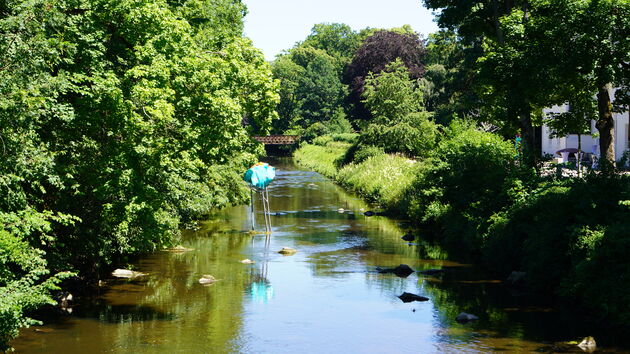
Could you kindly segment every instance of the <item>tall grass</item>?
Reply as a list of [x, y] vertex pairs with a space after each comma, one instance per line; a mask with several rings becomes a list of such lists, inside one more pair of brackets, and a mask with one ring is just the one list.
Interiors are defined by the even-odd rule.
[[312, 145], [304, 145], [295, 152], [294, 159], [299, 165], [316, 171], [334, 180], [338, 183], [382, 205], [385, 209], [399, 213], [405, 213], [399, 207], [405, 191], [411, 184], [419, 163], [413, 160], [397, 155], [381, 154], [370, 157], [360, 163], [350, 163], [340, 168], [340, 163], [351, 144], [323, 137], [314, 140]]

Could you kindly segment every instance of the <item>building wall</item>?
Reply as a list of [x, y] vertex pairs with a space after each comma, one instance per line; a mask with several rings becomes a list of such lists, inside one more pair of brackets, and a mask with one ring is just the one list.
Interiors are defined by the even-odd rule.
[[[624, 151], [630, 150], [630, 112], [626, 111], [621, 113], [614, 113], [615, 127], [615, 159], [620, 159]], [[559, 157], [555, 153], [559, 150], [566, 148], [578, 148], [578, 139], [577, 135], [569, 135], [565, 137], [557, 138], [550, 138], [551, 132], [545, 124], [542, 128], [541, 145], [542, 153], [554, 155], [554, 157]], [[590, 135], [582, 135], [582, 151], [589, 153], [593, 153], [599, 156], [599, 140], [594, 138]], [[565, 113], [568, 109], [568, 104], [557, 106], [542, 110], [545, 116], [551, 113]], [[597, 132], [594, 120], [591, 123], [591, 133]]]

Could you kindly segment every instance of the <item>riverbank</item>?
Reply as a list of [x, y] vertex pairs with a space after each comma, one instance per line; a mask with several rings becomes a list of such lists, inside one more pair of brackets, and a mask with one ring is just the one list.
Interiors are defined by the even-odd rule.
[[539, 177], [514, 163], [514, 147], [492, 134], [465, 130], [443, 139], [431, 157], [420, 161], [413, 161], [400, 156], [377, 153], [360, 162], [342, 163], [352, 143], [331, 138], [319, 138], [297, 150], [294, 155], [295, 161], [302, 166], [313, 169], [380, 204], [385, 211], [405, 216], [414, 223], [436, 229], [442, 243], [468, 250], [474, 259], [501, 278], [507, 279], [510, 274], [520, 275], [514, 285], [547, 297], [559, 298], [581, 310], [586, 310], [600, 320], [601, 325], [623, 334], [629, 331], [624, 325], [630, 317], [626, 302], [630, 292], [629, 284], [618, 280], [630, 278], [627, 255], [630, 250], [630, 207], [630, 177], [622, 175], [589, 175], [582, 179], [572, 178]]

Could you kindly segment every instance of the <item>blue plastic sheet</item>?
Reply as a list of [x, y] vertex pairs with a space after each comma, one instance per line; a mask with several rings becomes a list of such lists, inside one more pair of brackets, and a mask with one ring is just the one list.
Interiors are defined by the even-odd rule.
[[244, 180], [254, 187], [260, 189], [264, 189], [272, 182], [275, 177], [275, 168], [266, 163], [259, 162], [246, 171], [244, 176]]

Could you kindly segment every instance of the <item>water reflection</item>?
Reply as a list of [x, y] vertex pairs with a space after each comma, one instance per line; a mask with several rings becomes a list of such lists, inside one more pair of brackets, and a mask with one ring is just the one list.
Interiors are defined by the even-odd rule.
[[[408, 353], [514, 351], [557, 351], [560, 347], [553, 343], [591, 334], [579, 322], [565, 316], [542, 301], [509, 291], [499, 281], [480, 272], [473, 266], [450, 261], [448, 252], [420, 236], [412, 244], [401, 239], [406, 232], [405, 224], [382, 216], [366, 217], [361, 212], [370, 209], [363, 201], [345, 192], [316, 173], [292, 170], [292, 166], [278, 166], [278, 178], [269, 188], [273, 233], [271, 237], [250, 233], [253, 218], [247, 206], [221, 211], [200, 224], [198, 230], [183, 231], [182, 244], [189, 252], [160, 252], [143, 258], [134, 264], [135, 269], [149, 275], [133, 280], [109, 279], [94, 299], [81, 299], [71, 315], [59, 316], [44, 327], [26, 329], [13, 344], [19, 352], [73, 353], [96, 352], [209, 352], [278, 353], [309, 352]], [[377, 267], [394, 267], [405, 263], [416, 270], [444, 269], [425, 274], [414, 273], [405, 278], [376, 272]], [[398, 297], [403, 291], [429, 297], [431, 301], [403, 303]], [[463, 325], [453, 320], [462, 310], [479, 316], [479, 321]], [[197, 281], [204, 275], [213, 275], [218, 281], [207, 287]], [[262, 206], [255, 201], [256, 225], [263, 223]], [[287, 257], [277, 253], [283, 247], [296, 248], [298, 252]], [[575, 345], [561, 349], [580, 352]], [[250, 258], [254, 263], [241, 263]]]

